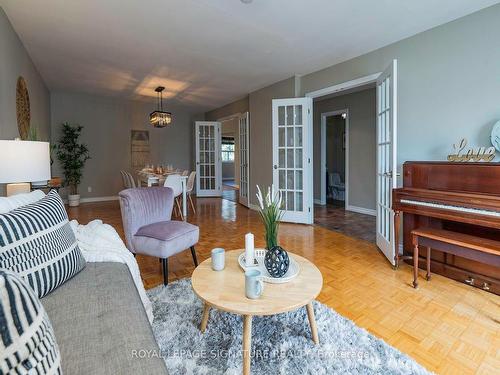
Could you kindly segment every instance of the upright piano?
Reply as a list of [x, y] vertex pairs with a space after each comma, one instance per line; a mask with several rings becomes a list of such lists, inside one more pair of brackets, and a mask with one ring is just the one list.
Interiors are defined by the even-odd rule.
[[[411, 231], [416, 228], [425, 227], [437, 228], [500, 241], [500, 163], [438, 162], [412, 162], [403, 163], [403, 187], [392, 191], [392, 207], [395, 213], [395, 232], [396, 244], [399, 240], [399, 225], [401, 213], [403, 217], [403, 259], [408, 259], [412, 257]], [[500, 268], [432, 249], [431, 262], [432, 272], [500, 294]], [[423, 258], [418, 261], [421, 267], [426, 266]]]

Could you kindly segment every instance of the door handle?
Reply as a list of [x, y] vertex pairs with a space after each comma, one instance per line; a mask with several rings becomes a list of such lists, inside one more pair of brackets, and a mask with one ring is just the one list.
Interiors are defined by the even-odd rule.
[[[382, 174], [382, 176], [392, 178], [392, 171], [388, 171], [390, 172], [386, 172]], [[396, 177], [400, 177], [401, 175], [400, 173], [396, 173]]]
[[274, 165], [274, 169], [277, 169], [279, 167], [276, 165]]

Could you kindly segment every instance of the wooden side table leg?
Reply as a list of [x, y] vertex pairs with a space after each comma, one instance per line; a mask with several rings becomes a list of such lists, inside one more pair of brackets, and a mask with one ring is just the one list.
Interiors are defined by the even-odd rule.
[[306, 305], [307, 310], [308, 318], [310, 325], [312, 336], [313, 341], [317, 346], [319, 344], [319, 340], [318, 335], [313, 306], [312, 302]]
[[413, 236], [413, 248], [414, 246], [413, 253], [413, 268], [414, 276], [413, 287], [416, 288], [418, 287], [418, 260], [419, 255], [418, 240], [416, 236]]
[[211, 306], [206, 303], [205, 302], [204, 306], [201, 324], [200, 327], [201, 332], [204, 333], [206, 329], [209, 317], [210, 307]]
[[429, 247], [427, 247], [426, 262], [426, 269], [427, 273], [426, 276], [426, 280], [430, 280], [431, 278], [431, 272], [430, 268], [431, 264], [431, 248]]
[[244, 315], [243, 334], [243, 375], [250, 375], [251, 353], [251, 346], [252, 324], [252, 315]]

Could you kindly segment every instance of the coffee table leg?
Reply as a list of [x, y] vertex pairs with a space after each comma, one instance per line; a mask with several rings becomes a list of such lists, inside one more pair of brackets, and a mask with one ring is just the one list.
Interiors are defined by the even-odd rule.
[[210, 307], [207, 303], [205, 303], [203, 312], [202, 319], [200, 327], [201, 332], [204, 333], [206, 329], [209, 317]]
[[316, 345], [319, 344], [319, 341], [317, 329], [314, 312], [313, 306], [311, 301], [311, 303], [307, 304], [306, 307], [311, 330], [313, 340]]
[[244, 315], [243, 336], [243, 375], [250, 375], [251, 351], [251, 347], [252, 325], [252, 315]]

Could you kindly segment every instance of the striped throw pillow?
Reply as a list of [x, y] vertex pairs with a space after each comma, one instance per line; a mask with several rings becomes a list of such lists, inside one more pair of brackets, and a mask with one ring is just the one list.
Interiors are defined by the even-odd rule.
[[60, 361], [60, 354], [50, 321], [42, 305], [32, 289], [17, 275], [13, 272], [0, 269], [0, 375], [13, 374], [61, 374]]
[[51, 191], [47, 196], [36, 202], [20, 207], [0, 216], [0, 267], [14, 271], [24, 278], [40, 298], [48, 294], [83, 269], [85, 265], [85, 261], [79, 248], [74, 234], [71, 228], [65, 208], [62, 200], [56, 191]]

